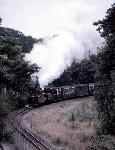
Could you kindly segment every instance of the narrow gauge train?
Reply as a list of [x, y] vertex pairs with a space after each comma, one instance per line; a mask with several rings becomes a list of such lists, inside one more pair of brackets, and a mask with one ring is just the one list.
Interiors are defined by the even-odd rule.
[[42, 90], [36, 91], [32, 93], [31, 97], [29, 97], [29, 99], [28, 103], [32, 106], [38, 106], [51, 103], [60, 101], [64, 100], [69, 99], [80, 97], [87, 96], [92, 96], [94, 93], [94, 84], [92, 83], [88, 84], [81, 84], [70, 86], [53, 87], [49, 88], [44, 88], [44, 90]]

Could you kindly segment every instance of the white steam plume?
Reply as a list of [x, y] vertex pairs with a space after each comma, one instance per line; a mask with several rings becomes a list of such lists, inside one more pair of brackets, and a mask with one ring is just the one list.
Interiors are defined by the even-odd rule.
[[[79, 60], [83, 58], [86, 51], [90, 49], [92, 53], [96, 52], [96, 47], [100, 45], [101, 44], [103, 40], [101, 39], [94, 26], [93, 27], [93, 22], [97, 21], [99, 19], [103, 18], [107, 9], [110, 5], [112, 2], [112, 0], [103, 0], [99, 1], [95, 0], [86, 0], [88, 1], [82, 0], [59, 0], [58, 2], [52, 3], [50, 11], [49, 11], [44, 15], [50, 20], [47, 20], [46, 26], [47, 32], [45, 32], [44, 35], [46, 33], [46, 37], [42, 37], [43, 41], [34, 46], [33, 50], [26, 58], [37, 64], [42, 67], [42, 68], [39, 73], [39, 78], [41, 86], [47, 85], [50, 82], [56, 78], [60, 76], [60, 75], [71, 63], [73, 59]], [[39, 32], [39, 30], [37, 31], [35, 32]], [[38, 27], [39, 29], [39, 24]]]

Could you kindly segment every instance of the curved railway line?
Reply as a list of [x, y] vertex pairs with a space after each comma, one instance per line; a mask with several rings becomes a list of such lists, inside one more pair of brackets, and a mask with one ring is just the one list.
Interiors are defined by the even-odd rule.
[[[37, 136], [34, 134], [28, 129], [24, 128], [24, 124], [23, 126], [21, 119], [22, 121], [22, 116], [26, 114], [27, 113], [33, 109], [27, 108], [25, 108], [23, 109], [22, 110], [11, 113], [8, 118], [8, 123], [10, 123], [15, 131], [16, 131], [28, 142], [32, 145], [33, 148], [34, 146], [34, 149], [39, 150], [54, 150], [53, 145], [52, 147], [49, 143], [45, 143], [47, 142], [45, 141], [39, 136]], [[24, 150], [26, 150], [25, 148]]]
[[[57, 148], [54, 148], [54, 146], [46, 142], [46, 140], [45, 140], [39, 135], [37, 135], [31, 132], [31, 130], [26, 128], [27, 127], [23, 124], [22, 119], [23, 116], [30, 111], [34, 109], [30, 108], [26, 108], [26, 107], [22, 109], [11, 113], [10, 114], [7, 118], [7, 122], [8, 124], [10, 123], [13, 129], [13, 131], [15, 131], [19, 134], [20, 134], [22, 138], [32, 145], [32, 147], [35, 147], [31, 149], [29, 149], [30, 150], [54, 150]], [[28, 150], [27, 148], [24, 148], [23, 150]], [[23, 149], [19, 149], [20, 150], [22, 150]]]

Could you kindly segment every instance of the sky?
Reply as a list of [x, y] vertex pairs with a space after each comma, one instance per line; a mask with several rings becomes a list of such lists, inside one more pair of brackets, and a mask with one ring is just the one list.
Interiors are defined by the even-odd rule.
[[114, 0], [99, 0], [101, 1], [95, 0], [0, 0], [0, 16], [3, 20], [2, 25], [8, 27], [21, 31], [26, 35], [30, 35], [36, 38], [44, 38], [43, 42], [36, 44], [30, 54], [26, 55], [25, 59], [30, 61], [33, 63], [37, 63], [41, 68], [39, 74], [39, 79], [41, 87], [45, 86], [56, 78], [60, 76], [67, 67], [71, 65], [73, 59], [77, 59], [75, 60], [78, 61], [85, 57], [87, 53], [90, 49], [91, 53], [96, 53], [96, 48], [100, 46], [103, 41], [96, 30], [96, 27], [93, 26], [93, 22], [103, 18], [105, 15], [106, 10], [110, 7]]

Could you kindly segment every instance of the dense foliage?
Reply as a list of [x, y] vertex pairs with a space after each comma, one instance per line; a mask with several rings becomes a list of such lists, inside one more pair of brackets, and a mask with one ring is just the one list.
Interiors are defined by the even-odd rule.
[[67, 68], [60, 77], [52, 82], [53, 86], [60, 86], [69, 85], [83, 83], [83, 84], [86, 83], [94, 83], [95, 81], [96, 64], [96, 55], [91, 55], [90, 57], [86, 59], [86, 58], [84, 59], [80, 62], [73, 61], [73, 62], [70, 67]]
[[97, 58], [98, 58], [97, 64], [96, 83], [96, 94], [95, 96], [98, 104], [99, 118], [101, 122], [101, 132], [104, 134], [115, 134], [115, 129], [114, 131], [115, 125], [115, 111], [114, 102], [115, 78], [115, 4], [113, 4], [111, 8], [107, 10], [107, 13], [104, 19], [99, 21], [93, 24], [98, 26], [97, 30], [99, 31], [101, 36], [105, 38], [105, 46], [101, 48]]
[[[37, 65], [33, 64], [31, 64], [24, 59], [26, 53], [29, 53], [32, 49], [33, 45], [38, 41], [30, 36], [26, 36], [22, 33], [13, 29], [7, 28], [0, 26], [0, 117], [4, 116], [6, 114], [11, 110], [17, 107], [20, 107], [20, 104], [23, 105], [27, 99], [27, 98], [29, 94], [29, 89], [31, 78], [31, 74], [38, 71], [39, 70]], [[1, 18], [0, 21], [1, 23]]]
[[12, 93], [14, 97], [23, 95], [24, 97], [24, 93], [29, 89], [27, 89], [30, 81], [31, 79], [31, 74], [37, 71], [38, 71], [38, 69], [37, 65], [34, 64], [30, 65], [29, 62], [25, 61], [24, 56], [25, 58], [25, 54], [30, 52], [33, 46], [33, 45], [37, 40], [29, 36], [24, 36], [23, 33], [8, 28], [0, 27], [0, 84], [1, 82], [0, 87], [1, 90], [5, 88], [7, 91], [7, 93]]

